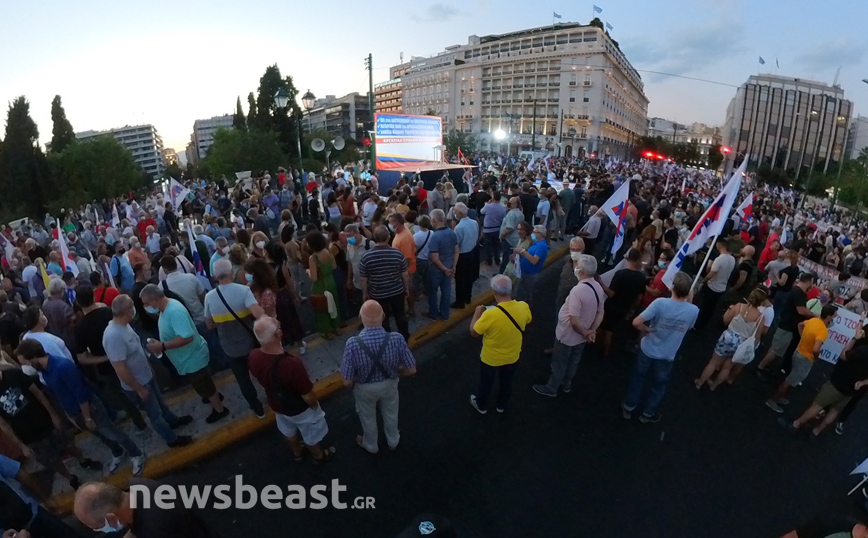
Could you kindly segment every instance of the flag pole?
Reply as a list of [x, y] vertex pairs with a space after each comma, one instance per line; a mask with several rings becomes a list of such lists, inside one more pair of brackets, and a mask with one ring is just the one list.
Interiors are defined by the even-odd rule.
[[691, 292], [696, 286], [710, 257], [711, 252], [713, 248], [714, 248], [719, 237], [719, 233], [718, 235], [713, 236], [711, 245], [710, 245], [705, 257], [698, 271], [693, 283], [691, 287]]

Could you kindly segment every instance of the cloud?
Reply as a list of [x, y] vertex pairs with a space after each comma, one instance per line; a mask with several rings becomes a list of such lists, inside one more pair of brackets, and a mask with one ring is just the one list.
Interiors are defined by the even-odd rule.
[[843, 36], [834, 40], [823, 43], [814, 43], [810, 49], [798, 55], [795, 59], [796, 65], [810, 71], [826, 71], [843, 65], [850, 67], [860, 64], [866, 55], [866, 43], [858, 41], [849, 36]]
[[445, 22], [456, 18], [460, 12], [458, 8], [438, 2], [435, 2], [426, 8], [422, 14], [412, 15], [412, 19], [417, 22]]
[[[646, 39], [632, 40], [624, 45], [626, 55], [637, 69], [647, 69], [679, 75], [701, 72], [709, 67], [746, 50], [741, 38], [743, 31], [740, 25], [729, 20], [717, 19], [714, 23], [705, 26], [658, 32], [654, 40]], [[656, 79], [661, 75], [653, 75], [647, 78]]]

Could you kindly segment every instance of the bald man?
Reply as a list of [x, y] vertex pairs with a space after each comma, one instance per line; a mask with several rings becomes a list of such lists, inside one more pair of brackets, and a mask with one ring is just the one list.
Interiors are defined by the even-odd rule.
[[382, 327], [384, 312], [378, 301], [368, 300], [361, 306], [360, 315], [364, 328], [359, 335], [348, 340], [344, 351], [341, 369], [344, 385], [352, 388], [363, 433], [356, 437], [356, 444], [373, 455], [379, 451], [377, 419], [376, 412], [378, 405], [382, 414], [386, 440], [390, 450], [395, 450], [399, 444], [398, 417], [399, 402], [398, 383], [399, 378], [414, 375], [416, 371], [416, 362], [404, 338], [397, 334], [388, 332]]
[[[102, 482], [88, 482], [76, 491], [73, 510], [75, 515], [82, 524], [96, 532], [109, 533], [125, 529], [137, 538], [163, 538], [181, 535], [185, 538], [219, 538], [218, 534], [208, 527], [204, 519], [194, 512], [183, 507], [181, 502], [175, 501], [173, 509], [161, 509], [155, 504], [154, 493], [161, 483], [148, 479], [134, 478], [129, 481], [130, 489], [135, 488], [135, 500], [137, 508], [133, 508], [132, 493]], [[145, 499], [149, 500], [150, 506], [146, 508]]]
[[737, 262], [737, 268], [732, 272], [729, 282], [733, 293], [737, 293], [739, 297], [744, 298], [747, 296], [756, 284], [758, 268], [754, 260], [755, 248], [749, 245], [745, 245], [741, 250]]

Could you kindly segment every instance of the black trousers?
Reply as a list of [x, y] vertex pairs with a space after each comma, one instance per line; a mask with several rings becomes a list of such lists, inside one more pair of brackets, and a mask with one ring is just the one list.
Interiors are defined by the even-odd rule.
[[472, 289], [475, 278], [474, 274], [476, 257], [474, 251], [461, 254], [460, 253], [456, 267], [455, 278], [456, 285], [455, 302], [460, 305], [465, 305], [470, 303], [472, 299]]
[[723, 294], [723, 292], [716, 292], [710, 289], [706, 283], [701, 290], [702, 301], [697, 319], [695, 325], [696, 329], [701, 329], [705, 328], [715, 311], [720, 298]]
[[398, 331], [407, 341], [409, 338], [409, 333], [408, 320], [406, 315], [405, 302], [405, 296], [403, 293], [387, 298], [372, 298], [380, 304], [384, 311], [383, 328], [387, 331], [391, 331], [389, 320], [390, 316], [394, 316]]

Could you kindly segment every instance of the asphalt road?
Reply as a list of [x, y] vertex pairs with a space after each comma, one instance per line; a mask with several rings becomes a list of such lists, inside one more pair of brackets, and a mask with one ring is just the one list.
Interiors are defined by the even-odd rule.
[[[772, 387], [746, 374], [735, 386], [697, 393], [692, 383], [709, 357], [715, 335], [690, 336], [683, 346], [662, 410], [663, 421], [649, 425], [622, 419], [619, 407], [632, 371], [633, 357], [624, 351], [606, 360], [587, 351], [570, 394], [551, 399], [534, 394], [530, 385], [548, 378], [548, 360], [541, 351], [552, 343], [556, 315], [552, 306], [560, 264], [548, 269], [535, 296], [535, 320], [527, 331], [511, 407], [505, 414], [478, 415], [467, 402], [477, 383], [479, 342], [467, 334], [467, 321], [418, 352], [419, 374], [401, 383], [401, 445], [393, 454], [384, 449], [376, 457], [363, 452], [353, 442], [360, 430], [349, 392], [341, 393], [324, 404], [339, 454], [323, 468], [295, 463], [277, 430], [244, 441], [219, 456], [163, 480], [169, 484], [210, 485], [233, 483], [239, 473], [250, 486], [327, 485], [335, 478], [348, 488], [341, 500], [367, 495], [375, 498], [375, 509], [270, 510], [262, 507], [248, 510], [201, 510], [224, 537], [295, 535], [317, 537], [394, 537], [419, 513], [431, 512], [449, 517], [476, 538], [546, 536], [595, 537], [778, 537], [812, 515], [829, 511], [858, 514], [858, 507], [844, 495], [855, 482], [847, 473], [868, 455], [864, 442], [866, 404], [851, 417], [844, 437], [830, 432], [815, 442], [786, 432], [776, 422], [777, 416], [762, 404]], [[788, 413], [802, 412], [824, 379], [824, 371], [815, 371], [809, 381], [793, 393]]]

